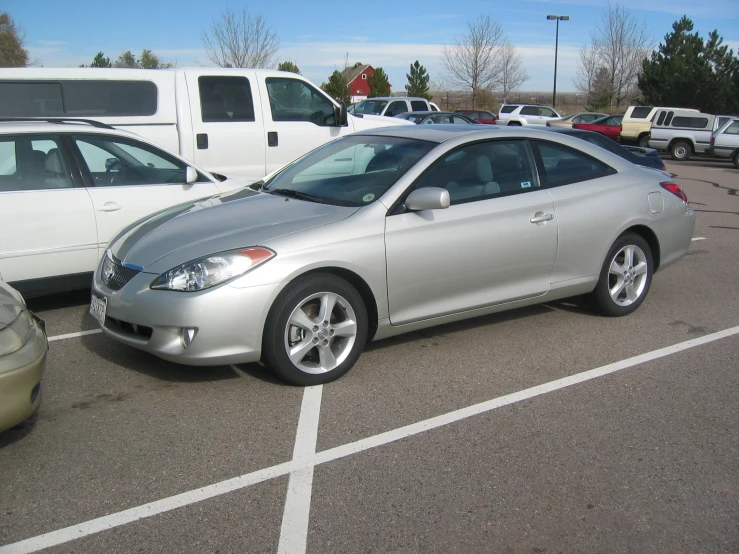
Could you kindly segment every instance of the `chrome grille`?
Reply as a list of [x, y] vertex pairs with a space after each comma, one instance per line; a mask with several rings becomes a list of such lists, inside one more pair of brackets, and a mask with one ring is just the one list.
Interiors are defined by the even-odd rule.
[[101, 272], [101, 277], [104, 283], [112, 290], [117, 291], [127, 284], [139, 271], [125, 267], [117, 263], [106, 255], [103, 264]]

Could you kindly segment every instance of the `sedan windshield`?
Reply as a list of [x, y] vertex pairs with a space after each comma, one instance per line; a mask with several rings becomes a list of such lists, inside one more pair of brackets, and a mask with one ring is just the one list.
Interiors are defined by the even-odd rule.
[[384, 100], [364, 100], [356, 105], [354, 113], [359, 114], [380, 115], [382, 111], [388, 102]]
[[330, 143], [308, 154], [287, 167], [272, 178], [262, 190], [267, 192], [310, 201], [345, 206], [359, 207], [370, 204], [381, 196], [420, 159], [434, 147], [436, 143], [412, 139], [376, 136], [350, 136]]

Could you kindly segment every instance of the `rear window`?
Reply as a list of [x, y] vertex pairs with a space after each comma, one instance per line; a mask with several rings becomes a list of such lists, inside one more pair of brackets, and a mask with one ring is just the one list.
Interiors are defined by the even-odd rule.
[[506, 105], [508, 106], [503, 106], [500, 111], [500, 113], [511, 113], [518, 107], [514, 105]]
[[666, 116], [666, 112], [661, 112], [657, 120], [657, 125], [662, 125], [664, 121]]
[[149, 81], [85, 80], [80, 79], [49, 82], [33, 81], [16, 82], [0, 81], [0, 117], [40, 117], [47, 116], [102, 117], [131, 116], [147, 116], [157, 113], [158, 93], [156, 85]]
[[688, 117], [681, 117], [677, 116], [672, 119], [672, 127], [690, 128], [701, 129], [705, 128], [708, 124], [708, 118]]
[[425, 102], [421, 101], [411, 101], [411, 111], [428, 111], [428, 107]]
[[642, 118], [640, 119], [647, 118], [652, 109], [652, 107], [643, 107], [639, 106], [634, 108], [631, 114], [630, 118]]

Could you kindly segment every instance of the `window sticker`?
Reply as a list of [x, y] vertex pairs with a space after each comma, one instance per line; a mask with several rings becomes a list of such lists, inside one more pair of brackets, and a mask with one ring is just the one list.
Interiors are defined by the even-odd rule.
[[371, 194], [368, 194], [364, 195], [363, 200], [365, 203], [370, 202], [375, 199], [375, 195], [370, 193]]
[[521, 185], [522, 188], [529, 188], [531, 187], [531, 183], [528, 181], [524, 181], [526, 182], [522, 182]]

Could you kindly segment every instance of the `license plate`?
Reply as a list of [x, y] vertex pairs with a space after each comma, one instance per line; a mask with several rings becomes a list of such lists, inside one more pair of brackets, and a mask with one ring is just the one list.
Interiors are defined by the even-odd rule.
[[102, 324], [104, 324], [106, 315], [107, 303], [107, 298], [101, 297], [92, 292], [90, 308], [90, 313], [92, 316], [94, 318]]

